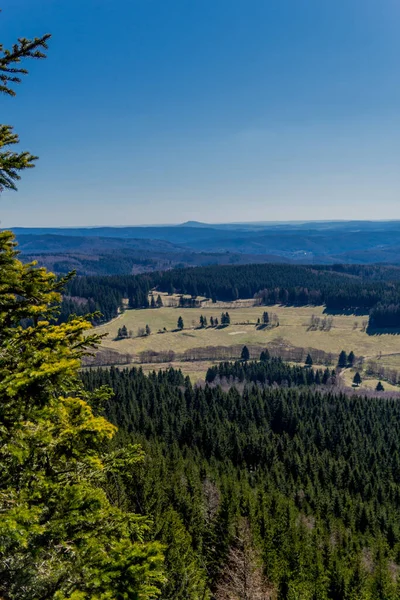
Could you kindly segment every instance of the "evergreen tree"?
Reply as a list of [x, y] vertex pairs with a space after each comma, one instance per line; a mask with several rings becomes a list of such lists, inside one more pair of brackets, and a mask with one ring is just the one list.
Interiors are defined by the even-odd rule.
[[230, 324], [230, 316], [228, 312], [221, 314], [221, 325], [226, 326]]
[[308, 353], [305, 361], [305, 365], [308, 367], [312, 367], [313, 363], [313, 360], [311, 355], [309, 354]]
[[354, 365], [355, 359], [355, 355], [353, 351], [351, 351], [348, 356], [347, 359], [347, 363], [349, 367], [353, 367]]
[[260, 361], [264, 362], [268, 362], [266, 361], [270, 360], [270, 354], [268, 350], [269, 349], [265, 349], [265, 350], [261, 352], [260, 357]]
[[340, 353], [337, 366], [340, 368], [346, 368], [348, 363], [348, 360], [346, 352], [343, 349]]
[[146, 323], [145, 330], [146, 336], [149, 336], [151, 333], [151, 329], [149, 325], [147, 324]]
[[250, 357], [250, 353], [246, 345], [242, 348], [241, 355], [241, 359], [244, 361], [248, 361]]
[[177, 323], [177, 327], [180, 331], [181, 330], [184, 328], [184, 324], [183, 320], [181, 316], [179, 316]]
[[[117, 429], [102, 417], [94, 415], [91, 406], [106, 399], [105, 390], [85, 392], [79, 377], [80, 358], [99, 343], [99, 336], [88, 334], [91, 324], [82, 317], [76, 317], [61, 325], [54, 324], [66, 280], [59, 281], [54, 275], [32, 264], [24, 264], [18, 260], [14, 236], [9, 230], [0, 233], [0, 461], [0, 596], [10, 600], [57, 598], [113, 598], [128, 594], [132, 597], [153, 598], [162, 582], [160, 547], [146, 540], [149, 524], [144, 519], [112, 503], [105, 490], [108, 475], [131, 469], [142, 458], [138, 448], [127, 448], [118, 454], [106, 453]], [[0, 46], [0, 92], [14, 95], [11, 84], [20, 82], [19, 76], [26, 73], [18, 64], [27, 57], [40, 58], [50, 35], [32, 41], [21, 38], [9, 51]], [[18, 154], [7, 151], [0, 153], [0, 189], [14, 189], [21, 170], [32, 167], [33, 156], [26, 152]], [[18, 139], [7, 125], [0, 128], [0, 147], [17, 143]]]
[[357, 371], [353, 379], [353, 384], [358, 387], [361, 384], [362, 380], [360, 375]]
[[376, 387], [376, 391], [381, 392], [385, 391], [384, 390], [384, 387], [381, 381], [379, 381]]
[[270, 321], [268, 312], [266, 310], [263, 314], [263, 323], [264, 325], [268, 325]]
[[151, 300], [150, 307], [152, 308], [156, 308], [156, 304], [155, 299], [153, 293], [151, 296]]
[[126, 325], [123, 325], [122, 327], [118, 329], [117, 337], [121, 339], [122, 338], [127, 338], [128, 336], [128, 331]]
[[214, 327], [214, 319], [211, 315], [210, 319], [210, 323], [211, 327]]
[[156, 302], [157, 308], [159, 308], [163, 307], [163, 302], [160, 294], [159, 296], [158, 294]]

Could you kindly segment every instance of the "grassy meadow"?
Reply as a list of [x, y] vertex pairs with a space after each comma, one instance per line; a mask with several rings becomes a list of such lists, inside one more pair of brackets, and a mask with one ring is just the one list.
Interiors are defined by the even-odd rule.
[[[107, 334], [102, 344], [103, 348], [132, 356], [133, 362], [141, 361], [140, 353], [145, 351], [166, 352], [171, 350], [178, 354], [194, 348], [203, 348], [221, 346], [226, 347], [242, 345], [267, 346], [271, 344], [301, 348], [321, 350], [337, 355], [343, 348], [347, 353], [353, 350], [356, 355], [364, 357], [364, 368], [370, 360], [386, 368], [400, 370], [400, 336], [391, 334], [369, 336], [364, 329], [363, 323], [368, 316], [342, 315], [333, 315], [331, 330], [311, 330], [310, 325], [312, 316], [322, 319], [326, 316], [323, 307], [287, 307], [279, 306], [267, 307], [253, 306], [251, 301], [238, 301], [234, 303], [206, 303], [200, 308], [181, 308], [174, 306], [165, 306], [159, 309], [127, 310], [111, 322], [97, 328], [98, 332]], [[202, 379], [212, 359], [198, 364], [191, 362], [175, 362], [174, 365], [181, 368], [194, 379]], [[221, 312], [229, 311], [231, 324], [224, 328], [199, 328], [200, 315], [205, 315], [209, 324], [211, 316], [221, 321]], [[261, 329], [257, 327], [257, 319], [261, 318], [264, 310], [276, 314], [279, 320], [279, 327]], [[132, 337], [125, 339], [117, 339], [118, 329], [125, 325]], [[147, 336], [138, 336], [138, 329], [144, 329], [148, 324], [152, 333]], [[185, 328], [181, 331], [177, 330], [177, 323], [179, 315], [183, 318]], [[364, 379], [363, 385], [376, 385], [377, 378], [372, 376], [369, 383]], [[143, 366], [148, 370], [161, 366], [152, 364]], [[347, 383], [350, 376], [350, 372], [346, 377]], [[170, 302], [175, 303], [173, 297]]]

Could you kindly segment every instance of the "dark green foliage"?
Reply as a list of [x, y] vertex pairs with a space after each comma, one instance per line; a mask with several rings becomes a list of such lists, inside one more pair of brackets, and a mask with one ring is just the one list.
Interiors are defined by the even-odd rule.
[[246, 361], [248, 361], [250, 357], [250, 353], [246, 345], [242, 348], [241, 355], [241, 360]]
[[218, 377], [219, 382], [223, 378], [230, 381], [249, 382], [259, 383], [263, 385], [272, 385], [277, 384], [291, 387], [295, 386], [319, 384], [327, 385], [332, 383], [335, 378], [335, 372], [328, 369], [322, 370], [315, 370], [306, 368], [299, 366], [292, 366], [285, 362], [280, 358], [266, 358], [262, 361], [258, 362], [255, 361], [247, 362], [249, 360], [242, 357], [246, 362], [225, 362], [209, 368], [206, 375], [206, 381], [209, 383], [214, 383]]
[[359, 372], [356, 372], [353, 379], [353, 384], [358, 387], [361, 384], [362, 380], [362, 379]]
[[67, 285], [58, 319], [59, 323], [66, 322], [71, 314], [84, 315], [97, 312], [101, 313], [92, 320], [94, 324], [108, 321], [116, 317], [123, 304], [123, 299], [128, 298], [129, 308], [149, 308], [148, 295], [150, 287], [147, 280], [138, 276], [88, 276], [73, 278]]
[[[213, 300], [230, 301], [240, 298], [257, 298], [260, 303], [266, 305], [278, 304], [300, 306], [325, 304], [329, 311], [355, 311], [370, 312], [369, 329], [400, 327], [400, 284], [397, 271], [387, 273], [387, 277], [394, 276], [393, 280], [370, 276], [361, 267], [358, 275], [351, 275], [346, 271], [314, 266], [272, 264], [256, 265], [242, 266], [214, 266], [172, 270], [138, 275], [88, 276], [76, 278], [69, 284], [60, 319], [63, 323], [70, 313], [82, 314], [99, 310], [103, 315], [102, 320], [106, 321], [116, 316], [124, 298], [128, 298], [130, 308], [145, 308], [149, 306], [148, 297], [149, 291], [157, 289], [168, 293], [181, 292], [179, 303], [184, 308], [198, 307], [202, 304], [197, 298], [198, 294], [213, 298]], [[152, 295], [150, 304], [153, 308], [162, 306], [161, 295], [155, 301]], [[265, 311], [262, 324], [269, 325], [264, 319], [270, 317]]]
[[305, 361], [305, 365], [308, 367], [312, 367], [313, 363], [313, 360], [311, 354], [307, 354], [306, 360]]
[[222, 326], [226, 326], [230, 325], [230, 316], [228, 312], [221, 314], [221, 324]]
[[400, 328], [400, 304], [397, 297], [397, 302], [388, 304], [381, 302], [370, 311], [369, 328], [370, 330], [379, 329], [396, 329]]
[[265, 362], [269, 360], [270, 358], [270, 354], [268, 350], [269, 349], [265, 349], [265, 350], [261, 352], [260, 357], [260, 361]]
[[380, 392], [384, 391], [384, 387], [381, 381], [379, 381], [376, 387], [376, 391]]
[[348, 359], [347, 354], [343, 349], [340, 353], [338, 360], [338, 367], [341, 368], [346, 368], [348, 364]]
[[128, 337], [129, 336], [127, 328], [124, 324], [122, 327], [118, 329], [117, 338], [119, 339], [123, 339]]
[[263, 314], [263, 318], [262, 320], [264, 325], [268, 325], [269, 323], [269, 316], [267, 311], [266, 310]]
[[353, 351], [351, 351], [348, 356], [347, 359], [348, 365], [349, 367], [353, 367], [355, 360], [355, 355]]
[[362, 310], [368, 312], [379, 302], [386, 304], [400, 304], [400, 287], [398, 270], [387, 271], [384, 266], [375, 268], [375, 277], [365, 268], [356, 266], [352, 269], [338, 264], [336, 269], [324, 266], [312, 266], [273, 264], [254, 264], [237, 266], [216, 266], [176, 269], [157, 274], [152, 274], [152, 285], [163, 291], [173, 288], [184, 294], [210, 296], [219, 301], [231, 301], [240, 298], [258, 297], [264, 305], [282, 304], [287, 305], [326, 305], [329, 310]]
[[[193, 388], [180, 372], [170, 370], [145, 376], [140, 370], [113, 369], [83, 372], [84, 385], [89, 389], [106, 384], [115, 390], [115, 398], [106, 404], [106, 415], [121, 427], [120, 442], [141, 441], [148, 458], [139, 478], [127, 486], [125, 492], [130, 508], [152, 514], [155, 525], [155, 538], [168, 543], [167, 568], [170, 581], [165, 598], [206, 598], [220, 588], [221, 578], [229, 566], [242, 519], [249, 523], [252, 539], [259, 550], [267, 580], [282, 598], [337, 600], [390, 600], [398, 598], [393, 576], [400, 553], [400, 403], [317, 391], [307, 388], [245, 386], [241, 395], [235, 387], [224, 393], [220, 387]], [[263, 363], [237, 363], [243, 368]], [[302, 373], [311, 373], [313, 369], [302, 369]]]
[[[200, 328], [206, 328], [207, 326], [207, 317], [201, 315], [199, 320]], [[213, 321], [211, 316], [210, 323], [213, 324]]]
[[184, 324], [183, 320], [181, 316], [179, 316], [177, 323], [177, 327], [180, 331], [181, 330], [184, 328]]
[[156, 304], [157, 308], [159, 308], [163, 307], [163, 303], [162, 299], [160, 295], [157, 296]]

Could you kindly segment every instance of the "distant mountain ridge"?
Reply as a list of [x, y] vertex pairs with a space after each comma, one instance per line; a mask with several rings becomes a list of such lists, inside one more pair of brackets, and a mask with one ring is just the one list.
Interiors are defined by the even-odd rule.
[[22, 253], [30, 256], [38, 254], [77, 255], [99, 255], [145, 253], [147, 258], [156, 257], [155, 264], [160, 263], [163, 269], [177, 265], [210, 264], [215, 260], [219, 264], [241, 264], [245, 261], [252, 262], [292, 262], [313, 264], [354, 263], [368, 264], [375, 263], [400, 264], [400, 221], [344, 221], [318, 222], [209, 224], [196, 221], [188, 221], [179, 225], [153, 226], [53, 228], [14, 228]]

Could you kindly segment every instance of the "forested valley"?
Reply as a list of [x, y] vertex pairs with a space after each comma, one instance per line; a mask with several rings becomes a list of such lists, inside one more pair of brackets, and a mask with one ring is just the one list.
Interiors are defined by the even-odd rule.
[[[380, 381], [367, 397], [360, 393], [361, 374], [355, 373], [354, 389], [338, 385], [338, 376], [363, 363], [349, 344], [336, 356], [299, 348], [304, 365], [285, 362], [273, 352], [279, 347], [287, 351], [280, 338], [258, 351], [240, 343], [241, 360], [208, 363], [205, 377], [196, 383], [173, 366], [148, 373], [133, 367], [86, 368], [83, 361], [97, 352], [107, 333], [96, 326], [120, 317], [112, 343], [129, 347], [146, 339], [162, 348], [162, 340], [185, 341], [188, 351], [196, 336], [247, 335], [251, 328], [264, 343], [267, 335], [282, 327], [276, 314], [257, 307], [281, 304], [287, 307], [324, 306], [327, 312], [369, 313], [371, 333], [400, 326], [400, 279], [397, 267], [347, 265], [313, 266], [262, 264], [200, 267], [134, 275], [62, 277], [33, 262], [22, 261], [13, 231], [0, 230], [0, 600], [338, 600], [400, 600], [400, 402]], [[45, 59], [51, 34], [31, 39], [20, 37], [7, 49], [0, 43], [0, 95], [12, 98], [27, 72], [24, 61]], [[18, 150], [19, 137], [11, 125], [0, 125], [0, 192], [14, 192], [22, 172], [34, 166], [37, 156]], [[323, 317], [300, 317], [300, 327], [316, 338], [332, 335], [333, 319]], [[122, 320], [127, 314], [160, 315], [159, 331], [153, 333], [148, 321], [135, 338]], [[254, 316], [232, 326], [227, 307], [213, 304], [249, 300]], [[199, 308], [195, 323], [186, 328], [182, 315], [162, 303], [173, 295], [185, 318]], [[351, 325], [355, 340], [367, 338], [366, 325]], [[206, 297], [210, 304], [208, 318], [199, 310]], [[173, 311], [168, 332], [164, 314]], [[346, 328], [338, 329], [341, 347]], [[30, 102], [28, 114], [37, 108]]]
[[145, 375], [138, 369], [86, 371], [82, 376], [88, 391], [107, 384], [115, 394], [105, 405], [104, 414], [119, 427], [117, 447], [139, 442], [147, 453], [143, 467], [108, 481], [109, 493], [130, 510], [150, 514], [154, 520], [154, 539], [166, 545], [166, 564], [168, 583], [161, 597], [170, 599], [203, 598], [228, 599], [232, 598], [327, 599], [392, 599], [399, 597], [400, 518], [400, 406], [398, 401], [384, 401], [318, 391], [306, 386], [291, 388], [261, 388], [250, 382], [241, 395], [234, 386], [226, 392], [219, 387], [194, 388], [181, 373], [173, 370]]

